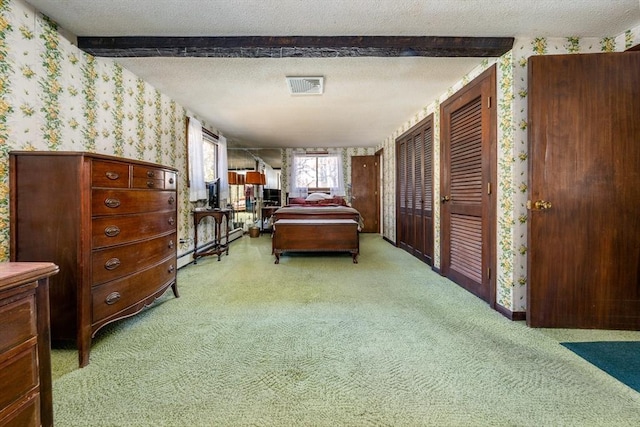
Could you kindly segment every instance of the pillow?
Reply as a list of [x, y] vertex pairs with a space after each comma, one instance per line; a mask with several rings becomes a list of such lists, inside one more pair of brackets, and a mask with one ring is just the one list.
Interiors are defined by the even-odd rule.
[[331, 205], [342, 206], [346, 205], [344, 198], [339, 196], [337, 196], [321, 201], [317, 202], [318, 204], [325, 205]]
[[312, 193], [307, 196], [305, 200], [308, 201], [318, 201], [330, 199], [334, 198], [331, 195], [323, 193]]

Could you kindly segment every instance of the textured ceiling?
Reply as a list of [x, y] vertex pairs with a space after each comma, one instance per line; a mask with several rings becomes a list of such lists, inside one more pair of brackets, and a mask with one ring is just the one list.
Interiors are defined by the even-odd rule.
[[121, 0], [99, 1], [75, 0], [32, 0], [28, 2], [50, 16], [77, 36], [119, 36], [164, 35], [168, 36], [301, 35], [323, 36], [340, 35], [408, 35], [473, 36], [602, 36], [613, 31], [619, 34], [639, 20], [639, 0], [340, 0]]
[[[233, 146], [255, 148], [357, 146], [374, 146], [393, 132], [421, 108], [481, 62], [482, 58], [449, 58], [397, 57], [248, 59], [244, 58], [156, 58], [118, 58], [118, 62], [221, 131]], [[462, 36], [467, 37], [570, 36], [587, 37], [615, 36], [640, 24], [640, 0], [489, 0], [195, 0], [122, 0], [100, 1], [74, 0], [26, 0], [33, 6], [56, 21], [62, 29], [76, 36]], [[290, 96], [284, 77], [289, 76], [325, 76], [325, 94], [321, 96]]]

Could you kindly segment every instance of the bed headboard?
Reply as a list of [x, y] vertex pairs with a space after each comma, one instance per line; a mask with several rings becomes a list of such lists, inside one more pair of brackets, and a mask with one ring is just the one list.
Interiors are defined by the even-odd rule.
[[[338, 205], [347, 206], [347, 204], [344, 197], [340, 196], [336, 196], [330, 197], [330, 189], [326, 188], [318, 189], [310, 188], [307, 197], [290, 197], [288, 192], [286, 195], [286, 205], [303, 205], [307, 206], [328, 205]], [[323, 198], [313, 197], [315, 195], [327, 195]], [[319, 191], [311, 191], [313, 190], [321, 190]]]

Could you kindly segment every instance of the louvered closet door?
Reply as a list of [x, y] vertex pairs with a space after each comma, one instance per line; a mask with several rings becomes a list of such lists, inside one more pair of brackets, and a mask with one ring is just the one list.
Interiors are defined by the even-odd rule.
[[424, 248], [423, 239], [422, 215], [423, 191], [424, 184], [423, 181], [423, 143], [421, 134], [417, 133], [411, 137], [409, 145], [412, 149], [413, 153], [413, 160], [411, 165], [413, 178], [411, 205], [413, 234], [412, 232], [413, 254], [421, 259]]
[[413, 250], [409, 241], [408, 243], [409, 230], [408, 215], [407, 194], [409, 185], [409, 178], [407, 168], [408, 161], [407, 156], [408, 142], [405, 138], [405, 140], [398, 141], [396, 150], [397, 176], [397, 186], [398, 184], [396, 211], [397, 211], [396, 236], [398, 246], [405, 250], [409, 251]]
[[432, 263], [433, 245], [433, 221], [432, 217], [433, 203], [432, 135], [433, 118], [431, 115], [415, 126], [397, 140], [398, 195], [397, 238], [400, 247], [415, 256], [430, 264]]
[[410, 140], [407, 140], [406, 147], [406, 179], [407, 183], [405, 191], [406, 208], [404, 220], [406, 224], [405, 229], [404, 241], [409, 249], [413, 252], [414, 242], [415, 225], [413, 208], [414, 198], [414, 171], [412, 167], [414, 154], [414, 148]]
[[476, 85], [472, 83], [462, 95], [442, 105], [442, 157], [441, 198], [442, 273], [446, 276], [486, 301], [490, 301], [491, 290], [489, 285], [492, 237], [490, 233], [490, 182], [491, 127], [490, 84], [479, 81]]
[[433, 248], [433, 163], [432, 159], [433, 155], [433, 145], [432, 116], [429, 121], [429, 125], [423, 129], [421, 136], [423, 157], [422, 164], [422, 186], [421, 221], [422, 236], [421, 247], [421, 256], [425, 262], [432, 266]]

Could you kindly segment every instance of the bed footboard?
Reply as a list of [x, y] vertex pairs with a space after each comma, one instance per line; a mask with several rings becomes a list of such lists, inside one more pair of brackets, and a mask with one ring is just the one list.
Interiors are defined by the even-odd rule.
[[359, 254], [359, 240], [358, 223], [350, 219], [279, 219], [274, 224], [274, 230], [272, 241], [272, 249], [275, 256], [275, 264], [279, 264], [281, 254], [285, 252], [348, 252], [352, 255], [353, 263], [358, 263], [357, 258]]

